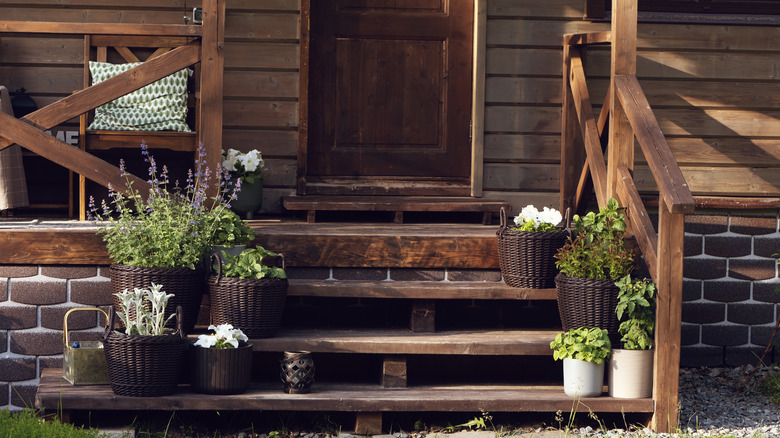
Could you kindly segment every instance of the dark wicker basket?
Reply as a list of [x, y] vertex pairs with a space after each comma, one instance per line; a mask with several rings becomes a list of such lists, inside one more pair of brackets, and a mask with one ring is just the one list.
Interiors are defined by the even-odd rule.
[[136, 397], [151, 397], [169, 395], [176, 391], [184, 355], [188, 345], [182, 327], [182, 308], [177, 307], [177, 330], [163, 335], [152, 336], [129, 335], [113, 332], [115, 310], [110, 309], [109, 324], [104, 335], [104, 346], [107, 370], [112, 391], [117, 395]]
[[119, 300], [114, 294], [121, 292], [127, 289], [131, 291], [135, 288], [149, 288], [152, 283], [163, 285], [163, 291], [175, 295], [168, 300], [167, 309], [175, 309], [180, 305], [183, 310], [183, 319], [182, 326], [185, 333], [192, 331], [196, 322], [205, 286], [206, 274], [205, 268], [199, 267], [195, 269], [177, 268], [140, 267], [118, 264], [111, 264], [110, 269], [111, 292], [115, 311], [120, 309]]
[[615, 311], [618, 300], [618, 289], [613, 280], [578, 278], [559, 274], [555, 279], [557, 288], [559, 313], [564, 331], [585, 326], [590, 327], [596, 327], [607, 330], [613, 343], [617, 340], [619, 323]]
[[500, 226], [497, 232], [499, 263], [502, 276], [507, 285], [514, 287], [537, 288], [555, 288], [555, 277], [558, 272], [555, 266], [555, 260], [554, 256], [565, 243], [568, 234], [566, 230], [551, 232], [533, 232], [512, 230], [508, 225], [506, 211], [502, 207], [500, 217]]
[[[241, 330], [251, 339], [266, 338], [275, 336], [280, 326], [288, 289], [288, 280], [279, 278], [243, 279], [224, 277], [221, 272], [221, 261], [216, 257], [218, 269], [217, 275], [210, 276], [208, 280], [208, 291], [210, 295], [211, 317], [211, 324], [218, 325], [228, 323]], [[279, 258], [284, 269], [284, 258], [280, 253]]]

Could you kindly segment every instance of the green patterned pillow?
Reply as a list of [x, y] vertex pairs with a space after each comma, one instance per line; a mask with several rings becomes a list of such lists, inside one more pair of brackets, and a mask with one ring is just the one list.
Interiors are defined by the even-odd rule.
[[[168, 131], [191, 132], [186, 122], [187, 112], [187, 81], [189, 73], [189, 69], [183, 69], [131, 93], [118, 98], [95, 109], [95, 115], [94, 120], [88, 129], [93, 130], [117, 130]], [[94, 85], [137, 66], [141, 63], [114, 64], [90, 61], [89, 66]]]

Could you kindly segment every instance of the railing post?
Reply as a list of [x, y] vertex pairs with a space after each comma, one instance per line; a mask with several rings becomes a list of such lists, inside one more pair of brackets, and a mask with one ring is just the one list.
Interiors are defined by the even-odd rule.
[[577, 208], [576, 202], [577, 188], [582, 167], [585, 163], [584, 148], [578, 147], [576, 141], [579, 129], [579, 125], [573, 100], [571, 84], [571, 51], [576, 49], [564, 40], [563, 52], [562, 118], [561, 158], [560, 173], [560, 211], [566, 211], [569, 207], [573, 210]]
[[657, 289], [656, 308], [655, 345], [655, 360], [653, 390], [653, 398], [655, 402], [655, 410], [653, 420], [653, 428], [659, 432], [673, 432], [677, 425], [680, 353], [683, 271], [684, 214], [671, 213], [666, 203], [662, 200], [659, 204], [658, 237]]
[[[203, 32], [201, 48], [201, 101], [198, 109], [201, 113], [200, 126], [196, 127], [199, 136], [198, 140], [202, 143], [205, 149], [205, 162], [212, 172], [216, 172], [216, 166], [221, 163], [223, 115], [223, 77], [224, 55], [224, 33], [226, 4], [224, 0], [204, 0], [203, 5]], [[211, 184], [212, 195], [216, 195], [216, 184]], [[202, 117], [207, 113], [209, 117]]]
[[618, 173], [618, 168], [623, 167], [633, 171], [634, 163], [634, 137], [631, 127], [614, 89], [616, 75], [635, 75], [636, 69], [637, 0], [612, 0], [612, 39], [611, 62], [611, 83], [612, 91], [610, 99], [611, 113], [610, 117], [607, 178], [607, 199], [616, 195], [617, 181], [620, 177]]

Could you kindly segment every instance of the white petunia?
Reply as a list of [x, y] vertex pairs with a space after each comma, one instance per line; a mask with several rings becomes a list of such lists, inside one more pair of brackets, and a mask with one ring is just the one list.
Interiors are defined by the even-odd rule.
[[537, 209], [532, 205], [528, 205], [522, 209], [519, 215], [514, 218], [515, 224], [519, 226], [527, 222], [532, 222], [536, 223], [537, 218], [539, 213]]
[[224, 170], [231, 171], [236, 171], [235, 165], [237, 161], [238, 157], [240, 153], [239, 151], [231, 148], [227, 152], [222, 162], [222, 166]]
[[217, 337], [214, 335], [199, 335], [198, 339], [194, 345], [205, 348], [209, 348], [214, 346], [217, 342]]
[[561, 213], [555, 209], [551, 209], [547, 207], [544, 207], [542, 212], [540, 213], [539, 218], [542, 222], [551, 224], [556, 225], [560, 223], [563, 219]]

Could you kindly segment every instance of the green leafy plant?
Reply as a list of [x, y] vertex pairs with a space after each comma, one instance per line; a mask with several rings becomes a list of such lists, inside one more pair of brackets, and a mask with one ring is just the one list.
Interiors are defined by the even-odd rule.
[[121, 319], [125, 327], [125, 334], [130, 335], [157, 336], [165, 333], [165, 324], [177, 314], [172, 314], [165, 318], [165, 310], [168, 300], [175, 295], [165, 293], [162, 289], [163, 285], [159, 285], [152, 283], [150, 289], [136, 288], [131, 292], [126, 289], [122, 292], [114, 294], [119, 298], [121, 311], [117, 311], [117, 316]]
[[619, 332], [622, 336], [621, 340], [625, 349], [634, 350], [643, 350], [653, 348], [653, 334], [655, 323], [654, 311], [655, 307], [655, 296], [656, 288], [654, 284], [646, 279], [632, 279], [630, 273], [615, 283], [619, 290], [618, 295], [618, 303], [616, 307], [617, 318], [622, 321], [619, 327]]
[[545, 232], [562, 231], [556, 227], [563, 219], [561, 213], [557, 210], [546, 207], [540, 212], [537, 208], [532, 205], [526, 205], [514, 219], [515, 227], [511, 227], [512, 230], [521, 231], [541, 231]]
[[[263, 258], [268, 257], [274, 257], [278, 255], [261, 247], [244, 249], [240, 254], [233, 256], [226, 254], [224, 263], [222, 265], [222, 274], [227, 277], [245, 279], [282, 278], [286, 278], [286, 274], [283, 268], [275, 266], [268, 266], [263, 264]], [[216, 264], [213, 268], [217, 269]]]
[[565, 244], [556, 255], [556, 266], [562, 274], [571, 277], [617, 280], [629, 273], [633, 267], [633, 254], [626, 244], [623, 238], [627, 227], [623, 210], [615, 199], [611, 197], [606, 206], [597, 213], [591, 211], [584, 216], [575, 215], [573, 219], [574, 231]]
[[575, 329], [571, 329], [567, 332], [559, 333], [550, 344], [550, 347], [553, 351], [554, 360], [573, 359], [581, 360], [601, 365], [611, 352], [611, 343], [606, 329], [582, 327]]
[[242, 153], [235, 149], [229, 149], [223, 153], [222, 162], [222, 167], [228, 172], [230, 177], [234, 179], [240, 178], [243, 181], [251, 184], [258, 180], [262, 180], [264, 176], [265, 164], [260, 151], [255, 149], [246, 153]]
[[256, 235], [255, 231], [244, 222], [238, 214], [228, 209], [220, 209], [213, 212], [216, 217], [215, 228], [213, 235], [212, 245], [220, 245], [228, 247], [233, 247], [237, 245], [247, 245], [254, 239]]
[[[204, 161], [205, 151], [199, 147], [195, 173], [190, 172], [185, 188], [170, 182], [166, 165], [159, 172], [155, 159], [150, 155], [146, 143], [141, 143], [141, 152], [149, 166], [149, 183], [152, 187], [147, 194], [139, 192], [128, 179], [128, 191], [124, 194], [113, 189], [109, 191], [110, 201], [102, 200], [100, 211], [91, 197], [89, 205], [90, 219], [97, 221], [99, 227], [98, 234], [102, 234], [109, 255], [115, 263], [133, 266], [154, 267], [186, 267], [192, 269], [204, 262], [211, 247], [214, 232], [223, 211], [228, 209], [229, 201], [236, 198], [238, 187], [233, 187], [230, 196], [226, 185], [222, 185], [216, 197], [209, 198], [207, 194], [212, 174]], [[127, 178], [123, 161], [119, 165], [123, 177]]]
[[65, 438], [92, 438], [102, 436], [97, 429], [87, 429], [58, 421], [45, 421], [32, 410], [26, 408], [18, 412], [11, 412], [7, 409], [0, 409], [0, 438], [22, 437], [29, 438], [50, 438], [54, 437]]

